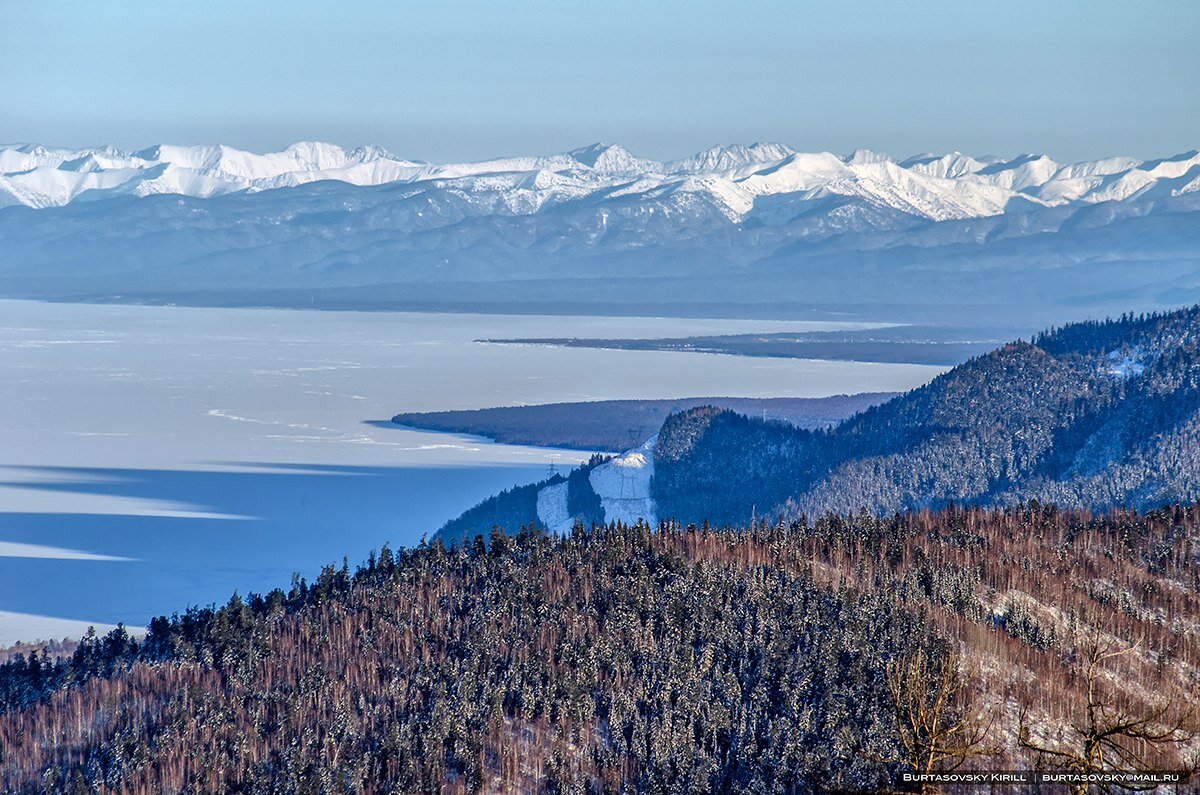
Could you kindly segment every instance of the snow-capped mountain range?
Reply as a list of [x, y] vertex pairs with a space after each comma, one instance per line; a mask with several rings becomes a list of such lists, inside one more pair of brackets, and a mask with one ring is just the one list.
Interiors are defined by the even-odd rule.
[[645, 197], [652, 200], [669, 193], [698, 194], [711, 201], [732, 221], [744, 220], [752, 211], [785, 197], [789, 206], [836, 197], [858, 198], [869, 204], [936, 221], [993, 216], [1033, 208], [1180, 195], [1200, 189], [1200, 152], [1147, 161], [1120, 157], [1063, 165], [1044, 155], [1022, 155], [1013, 159], [926, 154], [901, 160], [863, 149], [846, 156], [799, 152], [784, 144], [722, 145], [676, 161], [658, 162], [640, 158], [618, 145], [598, 144], [560, 154], [507, 158], [471, 163], [435, 164], [406, 160], [374, 145], [349, 150], [327, 143], [301, 142], [274, 153], [256, 154], [224, 146], [156, 146], [134, 152], [105, 147], [71, 150], [28, 145], [0, 146], [0, 207], [15, 205], [43, 208], [112, 197], [169, 194], [198, 198], [290, 188], [324, 180], [359, 186], [426, 184], [487, 203], [492, 213], [517, 215], [536, 213], [549, 206], [585, 199], [601, 201]]
[[596, 145], [559, 154], [460, 164], [433, 164], [404, 160], [374, 146], [354, 149], [307, 143], [262, 156], [225, 147], [158, 146], [136, 152], [9, 146], [0, 149], [0, 297], [316, 307], [561, 312], [796, 317], [830, 313], [870, 320], [994, 322], [1039, 324], [1137, 309], [1169, 308], [1200, 301], [1200, 154], [1193, 152], [1157, 160], [1118, 158], [1064, 165], [1043, 156], [997, 158], [925, 155], [899, 160], [863, 149], [847, 156], [799, 152], [780, 144], [720, 146], [677, 161], [653, 162], [614, 145]]

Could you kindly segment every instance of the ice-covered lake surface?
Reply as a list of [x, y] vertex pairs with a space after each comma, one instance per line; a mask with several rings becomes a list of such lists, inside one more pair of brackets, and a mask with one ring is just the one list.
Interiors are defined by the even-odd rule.
[[287, 587], [294, 571], [310, 578], [325, 564], [348, 557], [352, 565], [383, 544], [411, 545], [459, 512], [502, 488], [543, 478], [551, 465], [573, 466], [585, 453], [493, 444], [476, 438], [396, 428], [383, 421], [398, 412], [597, 399], [670, 398], [695, 395], [804, 396], [912, 388], [941, 370], [915, 365], [761, 359], [687, 353], [483, 345], [476, 338], [574, 336], [634, 338], [829, 328], [829, 323], [177, 308], [0, 301], [0, 644], [79, 633], [90, 624], [144, 626], [150, 617], [277, 586]]

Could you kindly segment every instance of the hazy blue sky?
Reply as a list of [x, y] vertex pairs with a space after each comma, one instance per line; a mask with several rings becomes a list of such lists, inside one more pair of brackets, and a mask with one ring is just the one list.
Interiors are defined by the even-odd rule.
[[862, 146], [904, 155], [926, 150], [1005, 154], [1037, 150], [1067, 161], [1117, 153], [1148, 157], [1200, 147], [1200, 1], [1184, 0], [1134, 2], [1021, 0], [766, 2], [514, 2], [243, 0], [8, 0], [0, 27], [0, 142], [33, 141], [57, 145], [221, 142], [260, 151], [302, 139], [381, 144], [404, 156], [440, 161], [566, 149], [599, 140], [621, 142], [641, 155], [668, 159], [720, 142], [782, 141], [802, 149], [844, 152]]

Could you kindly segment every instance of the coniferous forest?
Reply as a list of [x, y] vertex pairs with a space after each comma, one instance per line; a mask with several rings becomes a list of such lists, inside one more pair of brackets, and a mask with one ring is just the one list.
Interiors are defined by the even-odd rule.
[[18, 652], [0, 667], [0, 789], [7, 792], [802, 792], [887, 790], [902, 772], [1039, 767], [1080, 771], [1178, 769], [1195, 766], [1199, 673], [1200, 505], [1098, 515], [1034, 504], [1000, 510], [949, 508], [874, 518], [863, 512], [726, 529], [668, 524], [582, 528], [562, 539], [526, 529], [447, 547], [439, 541], [396, 553], [385, 548], [358, 568], [329, 566], [313, 581], [154, 621], [139, 641], [120, 631], [83, 640], [68, 659]]

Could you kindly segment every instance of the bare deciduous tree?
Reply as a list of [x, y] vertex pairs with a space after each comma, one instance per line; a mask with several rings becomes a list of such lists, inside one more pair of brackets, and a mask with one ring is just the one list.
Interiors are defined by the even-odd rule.
[[[1138, 652], [1140, 643], [1129, 645], [1102, 638], [1098, 632], [1092, 632], [1079, 653], [1078, 675], [1083, 691], [1076, 713], [1068, 722], [1070, 740], [1057, 744], [1035, 738], [1028, 721], [1027, 709], [1022, 710], [1018, 730], [1018, 746], [1034, 753], [1040, 764], [1077, 773], [1116, 772], [1143, 772], [1177, 770], [1194, 772], [1200, 768], [1200, 759], [1186, 759], [1188, 747], [1200, 732], [1198, 709], [1200, 693], [1193, 692], [1181, 700], [1158, 694], [1147, 702], [1140, 702], [1123, 689], [1114, 686], [1121, 672], [1115, 669], [1122, 660]], [[1110, 792], [1154, 789], [1154, 784], [1134, 785], [1079, 784], [1072, 786], [1071, 791], [1080, 795], [1093, 791]]]
[[[898, 731], [899, 753], [895, 758], [880, 761], [900, 764], [912, 773], [924, 775], [957, 770], [970, 759], [998, 753], [987, 741], [991, 721], [986, 719], [969, 684], [961, 674], [962, 658], [956, 651], [934, 658], [922, 649], [904, 658], [893, 661], [886, 666], [886, 683], [894, 711]], [[924, 795], [937, 791], [935, 785], [920, 781], [916, 790]]]

